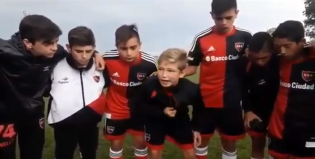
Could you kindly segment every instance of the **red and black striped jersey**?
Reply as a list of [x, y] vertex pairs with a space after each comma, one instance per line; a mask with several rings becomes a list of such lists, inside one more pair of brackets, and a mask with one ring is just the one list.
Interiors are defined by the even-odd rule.
[[234, 27], [232, 31], [226, 34], [217, 33], [214, 27], [205, 30], [196, 35], [193, 41], [188, 57], [188, 65], [197, 66], [200, 64], [200, 76], [199, 80], [201, 89], [201, 93], [206, 107], [213, 107], [217, 108], [235, 106], [240, 106], [240, 102], [242, 99], [242, 79], [246, 69], [246, 64], [243, 63], [242, 57], [245, 53], [245, 49], [248, 45], [251, 35], [248, 31]]
[[289, 60], [281, 59], [279, 67], [280, 69], [280, 83], [279, 90], [275, 104], [275, 107], [272, 114], [268, 128], [270, 135], [282, 139], [284, 134], [290, 134], [295, 138], [301, 137], [306, 139], [305, 137], [315, 137], [315, 97], [315, 52], [314, 48], [307, 47], [303, 49], [305, 56], [302, 57], [295, 60]]
[[110, 83], [107, 89], [106, 100], [106, 117], [113, 119], [125, 119], [130, 117], [130, 111], [129, 107], [134, 107], [130, 105], [129, 100], [136, 95], [140, 95], [136, 92], [145, 79], [150, 76], [153, 72], [157, 71], [157, 66], [155, 57], [152, 56], [144, 52], [140, 52], [140, 56], [139, 56], [138, 60], [133, 63], [128, 63], [121, 59], [117, 50], [107, 51], [103, 56], [105, 60], [106, 64], [106, 72], [110, 80]]

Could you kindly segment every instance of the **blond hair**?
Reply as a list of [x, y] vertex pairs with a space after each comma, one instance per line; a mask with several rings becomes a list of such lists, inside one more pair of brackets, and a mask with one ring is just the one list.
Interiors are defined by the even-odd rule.
[[170, 48], [164, 51], [163, 51], [158, 60], [158, 64], [162, 63], [160, 62], [178, 63], [178, 69], [180, 70], [184, 70], [186, 68], [187, 58], [187, 52], [185, 50], [177, 48]]

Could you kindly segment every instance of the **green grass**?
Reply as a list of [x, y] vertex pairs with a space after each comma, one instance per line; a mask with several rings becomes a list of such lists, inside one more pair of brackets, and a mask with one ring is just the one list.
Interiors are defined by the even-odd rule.
[[[46, 141], [44, 149], [43, 158], [46, 159], [54, 159], [54, 140], [52, 128], [46, 125]], [[219, 138], [216, 134], [212, 139], [209, 145], [209, 157], [212, 159], [220, 159], [221, 157], [221, 149], [220, 140]], [[250, 158], [250, 140], [247, 136], [245, 139], [240, 141], [237, 143], [238, 153], [238, 157], [239, 159], [243, 159]], [[165, 146], [163, 158], [168, 159], [182, 159], [181, 155], [181, 151], [175, 146], [167, 142]], [[97, 159], [104, 159], [108, 158], [109, 142], [105, 140], [104, 139], [102, 135], [102, 131], [100, 128], [99, 145], [97, 155]], [[132, 139], [129, 135], [125, 140], [124, 151], [124, 159], [133, 159], [133, 152]], [[198, 78], [196, 74], [195, 76], [188, 77], [191, 81], [197, 82]], [[80, 158], [78, 154], [78, 152], [76, 152], [75, 157], [75, 159], [79, 159]]]

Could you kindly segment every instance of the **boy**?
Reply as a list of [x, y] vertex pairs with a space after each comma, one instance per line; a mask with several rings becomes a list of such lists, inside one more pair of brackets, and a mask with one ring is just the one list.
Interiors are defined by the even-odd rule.
[[254, 34], [252, 38], [249, 43], [249, 47], [246, 50], [247, 57], [249, 61], [247, 64], [246, 84], [249, 94], [250, 103], [243, 103], [242, 107], [243, 107], [245, 114], [245, 125], [248, 129], [247, 133], [249, 134], [252, 140], [252, 159], [264, 159], [264, 153], [266, 137], [267, 128], [271, 114], [277, 94], [279, 86], [279, 82], [278, 55], [274, 53], [273, 40], [270, 34], [266, 32], [259, 32]]
[[98, 136], [98, 123], [101, 119], [103, 113], [102, 109], [104, 106], [105, 100], [103, 93], [103, 89], [106, 83], [102, 71], [95, 70], [95, 65], [93, 56], [95, 49], [95, 39], [92, 30], [86, 27], [80, 26], [69, 31], [68, 38], [69, 43], [67, 47], [70, 54], [65, 58], [59, 62], [53, 70], [51, 77], [52, 82], [51, 86], [49, 107], [48, 122], [54, 129], [55, 144], [55, 158], [60, 159], [73, 159], [73, 154], [78, 144], [79, 144], [83, 159], [96, 159], [96, 155]]
[[269, 146], [269, 154], [276, 159], [289, 159], [287, 158], [311, 159], [315, 158], [315, 151], [314, 147], [315, 139], [315, 106], [315, 87], [315, 52], [313, 47], [305, 47], [305, 32], [303, 24], [298, 21], [289, 20], [280, 24], [273, 33], [273, 41], [278, 52], [281, 53], [279, 68], [280, 78], [280, 84], [278, 93], [274, 108], [271, 116], [268, 128]]
[[200, 78], [199, 82], [201, 87], [201, 92], [206, 109], [205, 110], [206, 115], [200, 132], [202, 135], [202, 144], [198, 147], [196, 147], [196, 154], [198, 159], [207, 159], [209, 141], [216, 129], [218, 130], [221, 138], [222, 150], [222, 159], [236, 159], [237, 157], [236, 141], [245, 137], [245, 131], [243, 123], [243, 112], [241, 107], [240, 100], [245, 101], [244, 96], [241, 91], [243, 84], [242, 77], [240, 76], [245, 69], [239, 66], [246, 66], [241, 63], [241, 57], [245, 54], [245, 50], [251, 37], [251, 33], [243, 29], [238, 28], [233, 25], [238, 15], [237, 0], [213, 0], [211, 7], [211, 15], [215, 25], [197, 34], [194, 39], [188, 57], [188, 66], [186, 70], [186, 75], [189, 76], [196, 73], [199, 65], [200, 65]]
[[135, 108], [138, 103], [132, 104], [129, 100], [138, 94], [136, 93], [144, 80], [151, 74], [157, 70], [156, 65], [156, 59], [152, 56], [141, 51], [141, 42], [137, 27], [134, 25], [123, 25], [117, 29], [115, 33], [116, 43], [117, 50], [113, 50], [105, 53], [104, 58], [106, 62], [107, 74], [110, 78], [111, 83], [107, 90], [106, 99], [106, 112], [105, 116], [106, 124], [104, 130], [105, 138], [111, 142], [110, 147], [110, 159], [122, 159], [124, 135], [125, 135], [127, 131], [133, 135], [134, 143], [134, 154], [136, 159], [147, 159], [147, 150], [144, 138], [144, 125], [143, 120]]
[[[158, 67], [157, 76], [151, 76], [143, 85], [141, 90], [138, 94], [140, 95], [134, 100], [138, 103], [139, 108], [145, 116], [145, 126], [146, 140], [149, 146], [150, 152], [150, 159], [160, 159], [162, 156], [162, 150], [165, 138], [169, 137], [182, 148], [183, 154], [185, 159], [195, 159], [194, 144], [197, 146], [201, 143], [199, 131], [200, 118], [203, 108], [203, 104], [200, 93], [199, 85], [192, 82], [185, 78], [184, 70], [186, 66], [187, 59], [185, 50], [173, 48], [175, 49], [168, 49], [161, 54], [158, 61]], [[189, 113], [189, 105], [193, 106], [192, 120], [190, 120]]]

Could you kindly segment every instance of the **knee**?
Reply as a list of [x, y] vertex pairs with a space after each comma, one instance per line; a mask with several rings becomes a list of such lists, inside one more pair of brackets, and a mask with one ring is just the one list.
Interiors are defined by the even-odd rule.
[[111, 140], [110, 149], [114, 151], [119, 151], [123, 149], [123, 140], [113, 140], [112, 142]]
[[150, 150], [150, 159], [161, 159], [162, 155], [162, 150]]
[[144, 149], [148, 146], [146, 146], [146, 142], [143, 136], [137, 136], [135, 137], [134, 138], [134, 143], [133, 143], [135, 148], [140, 149]]

